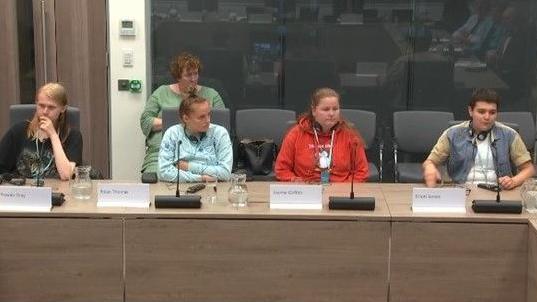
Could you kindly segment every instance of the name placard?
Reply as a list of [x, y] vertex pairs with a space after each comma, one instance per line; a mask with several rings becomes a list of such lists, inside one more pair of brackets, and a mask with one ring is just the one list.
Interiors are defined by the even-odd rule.
[[464, 188], [421, 188], [415, 187], [412, 192], [412, 208], [413, 212], [441, 212], [462, 213], [466, 213], [465, 201], [466, 197]]
[[149, 184], [137, 184], [115, 183], [102, 183], [98, 184], [97, 193], [97, 207], [125, 207], [148, 208], [150, 204]]
[[307, 185], [271, 184], [269, 189], [270, 195], [270, 209], [322, 209], [322, 185]]
[[13, 211], [36, 212], [50, 212], [52, 205], [52, 191], [50, 187], [34, 187], [12, 186], [0, 186], [0, 211]]

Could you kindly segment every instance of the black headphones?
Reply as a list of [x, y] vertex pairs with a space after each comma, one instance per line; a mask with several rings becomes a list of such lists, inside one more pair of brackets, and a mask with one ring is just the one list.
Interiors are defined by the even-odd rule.
[[[318, 132], [322, 132], [322, 128], [320, 124], [320, 123], [316, 122], [318, 121], [313, 121], [313, 128]], [[338, 127], [339, 123], [338, 121], [334, 126], [330, 128], [330, 131], [334, 130]]]
[[472, 125], [472, 121], [470, 119], [468, 133], [470, 138], [472, 138], [476, 137], [476, 139], [480, 141], [484, 141], [487, 137], [488, 135], [491, 131], [494, 126], [490, 128], [490, 129], [486, 131], [482, 131], [478, 133], [473, 129]]

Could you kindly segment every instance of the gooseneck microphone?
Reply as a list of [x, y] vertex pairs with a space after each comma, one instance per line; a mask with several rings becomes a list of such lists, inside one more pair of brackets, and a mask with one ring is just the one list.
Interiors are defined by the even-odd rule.
[[[522, 211], [522, 204], [520, 200], [501, 201], [500, 194], [501, 189], [499, 179], [499, 168], [497, 156], [497, 149], [496, 142], [491, 142], [490, 146], [491, 146], [492, 155], [496, 177], [496, 184], [495, 188], [496, 194], [496, 200], [486, 200], [480, 199], [472, 201], [472, 209], [477, 213], [509, 213], [520, 214]], [[482, 186], [478, 185], [478, 187], [484, 187]], [[489, 189], [486, 185], [485, 188]]]
[[354, 183], [354, 178], [356, 170], [356, 151], [358, 143], [354, 141], [351, 146], [351, 188], [349, 197], [331, 196], [329, 198], [329, 209], [338, 210], [375, 210], [375, 197], [359, 197], [355, 198], [353, 185]]
[[44, 180], [42, 176], [43, 172], [42, 160], [42, 156], [41, 155], [43, 151], [45, 142], [43, 142], [41, 150], [39, 148], [39, 138], [36, 138], [36, 150], [37, 168], [35, 181], [35, 185], [36, 187], [40, 187], [44, 185]]
[[180, 170], [178, 166], [178, 165], [180, 161], [180, 147], [182, 143], [182, 140], [178, 140], [176, 147], [177, 147], [177, 151], [178, 157], [176, 162], [175, 163], [176, 168], [177, 168], [176, 187], [176, 194], [175, 196], [179, 198], [180, 197], [179, 182], [180, 184], [179, 178], [180, 180]]
[[178, 155], [176, 165], [177, 169], [176, 188], [175, 196], [167, 195], [156, 195], [154, 200], [156, 208], [201, 208], [201, 195], [180, 195], [179, 185], [180, 181], [180, 170], [177, 166], [180, 160], [180, 148], [182, 141], [178, 139], [177, 146], [177, 153]]

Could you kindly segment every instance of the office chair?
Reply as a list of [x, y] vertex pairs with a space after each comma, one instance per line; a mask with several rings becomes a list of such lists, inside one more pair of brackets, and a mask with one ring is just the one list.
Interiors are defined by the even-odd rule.
[[[235, 114], [235, 132], [237, 140], [237, 143], [244, 139], [248, 138], [253, 140], [260, 139], [272, 139], [276, 145], [276, 155], [288, 129], [296, 118], [296, 111], [280, 109], [244, 109], [242, 110], [237, 110]], [[269, 175], [253, 175], [252, 180], [276, 180], [273, 171]]]
[[[27, 121], [31, 120], [34, 115], [36, 108], [36, 104], [15, 104], [10, 106], [10, 126], [21, 121]], [[67, 109], [67, 117], [70, 127], [76, 129], [80, 129], [80, 111], [78, 107], [68, 106]]]
[[[515, 124], [520, 127], [514, 130], [518, 131], [528, 150], [533, 153], [536, 149], [536, 127], [532, 112], [499, 112], [497, 120], [507, 125], [511, 124]], [[535, 155], [534, 158], [535, 161]]]
[[[364, 141], [366, 152], [374, 151], [377, 146], [379, 148], [378, 155], [378, 166], [373, 162], [369, 162], [369, 175], [368, 182], [375, 182], [382, 181], [382, 170], [384, 144], [381, 136], [377, 136], [376, 117], [376, 113], [369, 111], [350, 109], [342, 109], [341, 112], [342, 116], [358, 130]], [[368, 156], [368, 160], [373, 157]], [[375, 162], [377, 159], [375, 155]]]
[[[226, 108], [221, 109], [213, 109], [211, 112], [211, 123], [216, 124], [222, 126], [227, 129], [228, 133], [231, 135], [230, 109]], [[178, 112], [178, 107], [165, 107], [162, 111], [162, 129], [163, 133], [170, 127], [179, 123], [180, 123]]]
[[430, 152], [444, 130], [448, 128], [449, 124], [454, 118], [453, 112], [425, 111], [400, 111], [393, 113], [393, 145], [394, 167], [394, 178], [396, 182], [412, 183], [423, 182], [423, 178], [422, 163]]

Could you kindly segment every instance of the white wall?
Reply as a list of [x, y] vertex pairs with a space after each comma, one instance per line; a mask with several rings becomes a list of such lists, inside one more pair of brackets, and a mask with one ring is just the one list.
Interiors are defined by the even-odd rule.
[[[149, 42], [148, 36], [150, 24], [149, 11], [149, 0], [108, 0], [108, 7], [109, 15], [108, 20], [110, 75], [109, 73], [110, 88], [110, 141], [111, 177], [116, 180], [140, 180], [140, 170], [144, 155], [144, 137], [140, 129], [139, 118], [149, 94], [149, 88], [150, 56]], [[136, 37], [131, 38], [119, 37], [119, 28], [120, 20], [126, 18], [135, 20]], [[142, 80], [142, 93], [132, 93], [128, 91], [118, 91], [118, 79]], [[134, 50], [134, 67], [123, 67], [122, 52], [126, 47]]]

